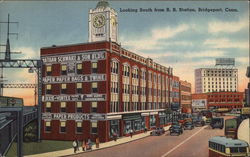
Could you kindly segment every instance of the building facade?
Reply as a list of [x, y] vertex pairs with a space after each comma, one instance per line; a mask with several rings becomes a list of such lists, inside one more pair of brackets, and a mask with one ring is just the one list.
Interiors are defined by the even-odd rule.
[[213, 92], [228, 91], [233, 92], [238, 91], [238, 69], [234, 68], [235, 67], [227, 68], [222, 68], [222, 66], [218, 67], [212, 68], [204, 68], [196, 69], [195, 72], [195, 93], [202, 93]]
[[181, 108], [180, 106], [182, 112], [185, 113], [191, 113], [192, 111], [192, 104], [191, 89], [191, 83], [190, 83], [186, 81], [182, 81], [181, 79], [180, 84], [180, 100], [181, 106], [180, 104]]
[[244, 103], [244, 93], [242, 92], [209, 92], [211, 93], [192, 94], [192, 106], [194, 111], [199, 111], [205, 109], [216, 109], [225, 108], [230, 109], [230, 110], [235, 108], [236, 109], [242, 108]]
[[[97, 42], [84, 44], [49, 47], [41, 49], [41, 55], [43, 62], [43, 116], [42, 124], [43, 128], [42, 135], [43, 139], [72, 140], [75, 138], [81, 139], [90, 138], [94, 139], [98, 136], [102, 142], [110, 140], [114, 132], [121, 136], [126, 136], [131, 129], [138, 133], [144, 130], [146, 126], [149, 129], [156, 126], [165, 126], [170, 120], [164, 111], [170, 107], [170, 79], [172, 76], [172, 69], [160, 65], [156, 63], [151, 59], [142, 57], [124, 49], [115, 43], [111, 42]], [[174, 96], [173, 102], [177, 103], [179, 99]]]

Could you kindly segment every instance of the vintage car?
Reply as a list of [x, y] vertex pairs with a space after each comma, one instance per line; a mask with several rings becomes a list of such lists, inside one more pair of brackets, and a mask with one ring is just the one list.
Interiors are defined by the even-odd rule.
[[161, 127], [155, 128], [157, 127], [153, 128], [153, 129], [150, 133], [150, 135], [155, 136], [159, 136], [165, 133], [165, 131], [163, 127]]
[[224, 125], [224, 118], [216, 117], [214, 118], [212, 118], [211, 121], [210, 126], [213, 128], [211, 129], [218, 128], [223, 129]]
[[190, 130], [194, 129], [194, 124], [191, 122], [185, 122], [183, 126], [184, 130]]
[[169, 129], [170, 133], [170, 135], [175, 134], [179, 135], [183, 133], [183, 129], [182, 125], [178, 124], [176, 124], [172, 125]]

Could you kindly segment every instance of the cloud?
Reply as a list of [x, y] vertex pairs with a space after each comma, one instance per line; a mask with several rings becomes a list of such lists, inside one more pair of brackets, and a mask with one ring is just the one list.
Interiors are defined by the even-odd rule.
[[243, 42], [231, 41], [229, 39], [225, 38], [219, 38], [217, 39], [207, 39], [206, 42], [205, 40], [203, 44], [206, 46], [210, 46], [212, 48], [233, 48], [248, 49], [249, 47], [249, 42], [247, 41]]
[[[170, 27], [156, 28], [152, 29], [150, 35], [145, 37], [141, 36], [140, 37], [141, 39], [128, 40], [122, 41], [123, 45], [126, 46], [135, 51], [146, 50], [158, 50], [163, 48], [156, 45], [159, 45], [160, 40], [172, 38], [178, 34], [186, 31], [189, 29], [189, 26], [185, 24], [183, 24], [173, 28], [174, 27]], [[177, 42], [174, 44], [178, 44]], [[181, 44], [185, 43], [183, 42], [184, 43], [179, 43]], [[123, 39], [122, 37], [121, 39]]]
[[22, 52], [21, 55], [16, 56], [16, 58], [23, 59], [39, 59], [40, 57], [40, 53], [39, 51], [35, 51], [33, 48], [29, 47], [19, 47], [18, 49], [17, 47], [15, 51], [18, 52]]
[[232, 33], [237, 32], [245, 28], [249, 28], [249, 23], [248, 23], [249, 21], [248, 16], [245, 16], [238, 21], [227, 22], [217, 21], [210, 22], [208, 25], [208, 32], [211, 33], [217, 33], [221, 32]]
[[205, 51], [193, 52], [189, 52], [185, 54], [185, 57], [190, 58], [195, 58], [210, 57], [218, 57], [223, 56], [225, 52], [224, 51], [212, 50], [207, 50]]

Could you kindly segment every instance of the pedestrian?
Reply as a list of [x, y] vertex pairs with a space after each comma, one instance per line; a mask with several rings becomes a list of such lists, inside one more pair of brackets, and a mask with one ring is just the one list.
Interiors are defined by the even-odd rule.
[[76, 153], [77, 149], [77, 143], [75, 139], [73, 142], [74, 153]]
[[78, 140], [76, 140], [77, 145], [77, 149], [79, 152], [79, 146], [80, 144]]
[[99, 142], [100, 144], [99, 138], [98, 136], [96, 139], [96, 148], [99, 148]]
[[88, 146], [91, 151], [92, 149], [92, 142], [89, 137], [88, 142]]
[[115, 131], [113, 134], [114, 141], [118, 140], [117, 139], [117, 133]]
[[86, 151], [86, 142], [87, 141], [83, 140], [82, 145], [82, 151]]
[[131, 128], [130, 130], [129, 134], [130, 132], [130, 136], [132, 139], [133, 133], [132, 129]]

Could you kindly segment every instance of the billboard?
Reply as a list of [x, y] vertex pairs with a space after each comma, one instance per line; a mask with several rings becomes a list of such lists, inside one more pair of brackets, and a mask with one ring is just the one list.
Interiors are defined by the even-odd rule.
[[234, 66], [235, 64], [235, 58], [216, 58], [216, 65], [230, 65]]
[[207, 104], [207, 100], [205, 99], [193, 99], [192, 102], [192, 107], [202, 108], [206, 108]]

